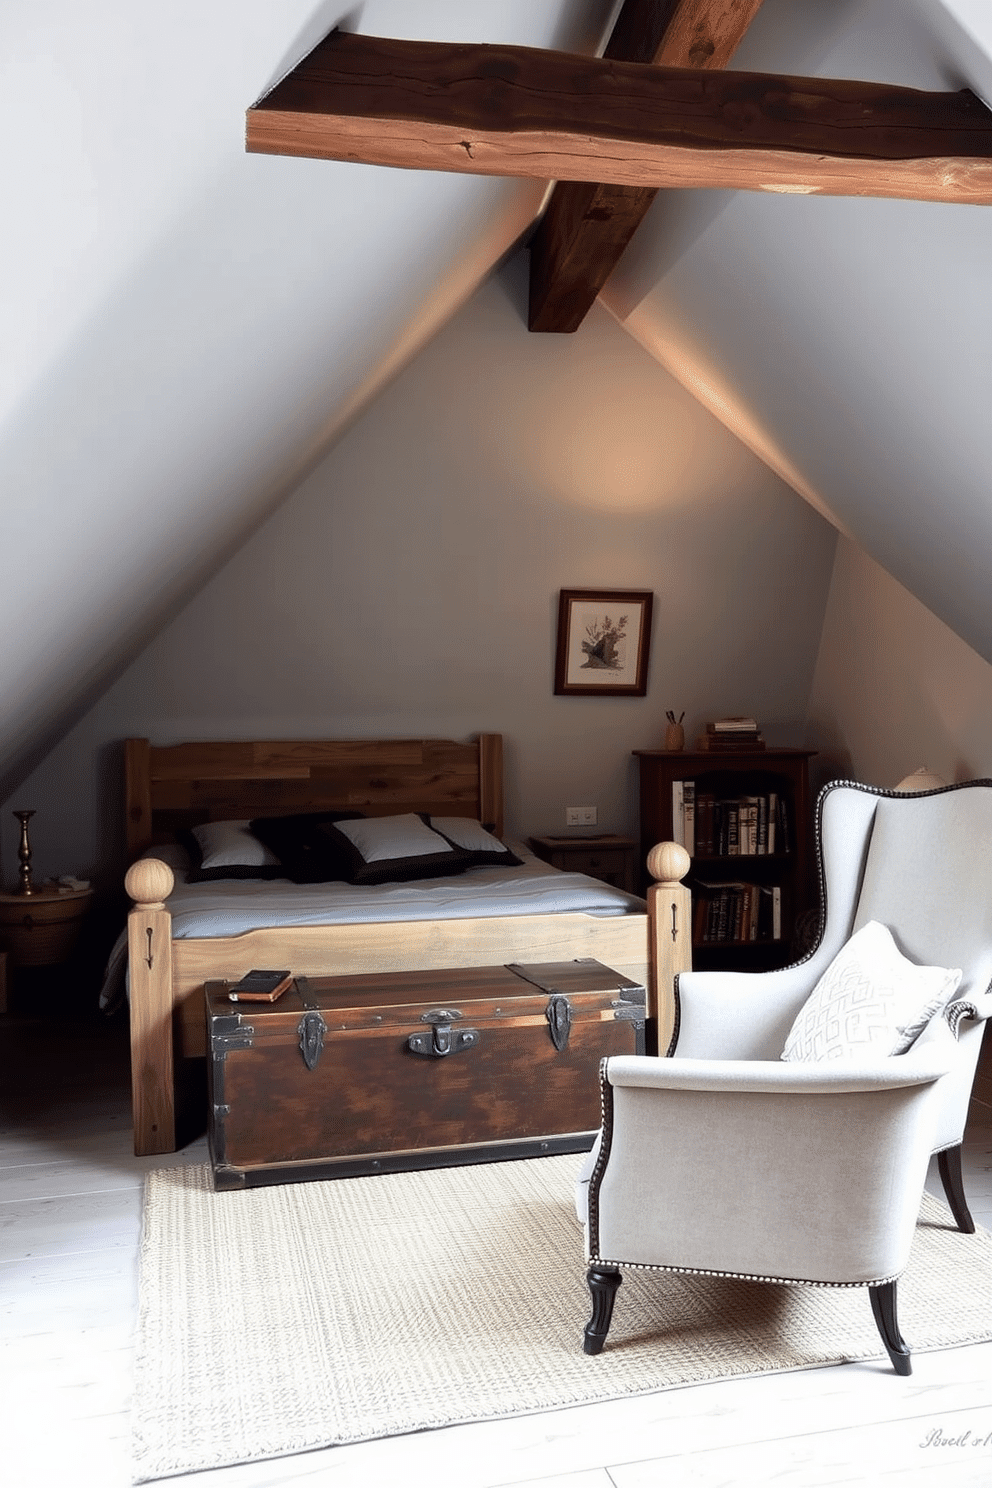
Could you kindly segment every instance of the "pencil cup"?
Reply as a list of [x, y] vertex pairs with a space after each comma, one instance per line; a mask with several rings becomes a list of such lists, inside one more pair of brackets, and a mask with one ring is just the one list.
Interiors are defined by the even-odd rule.
[[678, 723], [670, 723], [666, 726], [664, 747], [666, 751], [674, 752], [683, 751], [685, 742], [683, 726]]

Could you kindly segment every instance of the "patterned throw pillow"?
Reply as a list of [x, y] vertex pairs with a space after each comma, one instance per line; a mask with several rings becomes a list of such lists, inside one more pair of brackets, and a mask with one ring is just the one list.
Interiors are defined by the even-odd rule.
[[962, 970], [913, 964], [902, 955], [886, 927], [872, 920], [850, 939], [823, 974], [794, 1021], [781, 1056], [783, 1060], [819, 1062], [834, 1059], [872, 1060], [906, 1052], [934, 1015], [946, 1005], [961, 981]]

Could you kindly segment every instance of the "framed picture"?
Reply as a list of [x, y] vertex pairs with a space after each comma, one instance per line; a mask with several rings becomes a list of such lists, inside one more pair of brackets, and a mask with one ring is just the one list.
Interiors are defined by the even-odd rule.
[[642, 696], [646, 694], [653, 592], [647, 591], [569, 589], [560, 591], [555, 679], [555, 695], [619, 695]]

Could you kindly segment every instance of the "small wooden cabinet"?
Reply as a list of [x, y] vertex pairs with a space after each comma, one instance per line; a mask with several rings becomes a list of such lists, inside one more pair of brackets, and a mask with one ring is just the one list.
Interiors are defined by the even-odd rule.
[[71, 956], [94, 894], [90, 888], [73, 890], [45, 884], [37, 887], [31, 895], [0, 893], [0, 946], [9, 952], [11, 964], [18, 966], [41, 966], [61, 964]]
[[609, 834], [603, 834], [593, 837], [574, 837], [542, 836], [530, 838], [530, 846], [536, 855], [553, 866], [564, 871], [584, 873], [631, 893], [638, 893], [636, 866], [637, 843], [631, 838]]
[[686, 881], [693, 895], [693, 964], [701, 969], [764, 969], [785, 965], [792, 959], [796, 920], [813, 905], [812, 816], [809, 782], [809, 760], [816, 751], [770, 748], [758, 751], [724, 752], [639, 750], [641, 845], [642, 862], [656, 842], [681, 839], [673, 805], [679, 786], [691, 781], [695, 813], [690, 872]]

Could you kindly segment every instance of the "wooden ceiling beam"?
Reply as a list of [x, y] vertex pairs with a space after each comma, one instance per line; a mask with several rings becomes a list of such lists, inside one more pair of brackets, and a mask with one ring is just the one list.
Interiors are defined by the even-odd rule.
[[811, 194], [880, 196], [964, 203], [992, 204], [992, 114], [971, 92], [933, 93], [863, 82], [646, 66], [525, 48], [398, 41], [334, 32], [247, 114], [248, 151], [434, 170], [548, 179], [602, 180], [628, 186], [705, 187]]
[[[529, 329], [536, 332], [571, 333], [578, 329], [657, 195], [657, 188], [559, 180], [555, 186], [530, 245]], [[762, 4], [762, 0], [626, 0], [603, 53], [610, 60], [717, 70], [727, 65]]]

